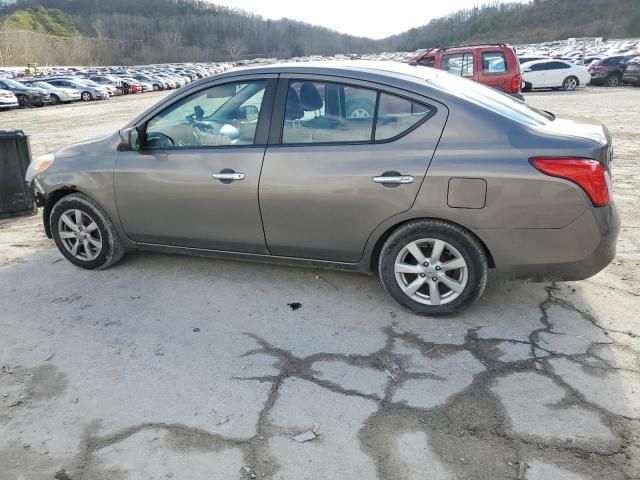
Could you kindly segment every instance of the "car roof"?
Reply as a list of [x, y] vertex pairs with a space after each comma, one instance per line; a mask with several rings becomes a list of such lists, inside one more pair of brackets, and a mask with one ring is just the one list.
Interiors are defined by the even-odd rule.
[[241, 74], [312, 74], [344, 77], [363, 80], [380, 81], [392, 84], [402, 80], [422, 84], [440, 74], [437, 70], [421, 66], [417, 66], [391, 61], [349, 60], [347, 61], [319, 61], [278, 63], [246, 67], [236, 67], [229, 70], [220, 76], [231, 76]]

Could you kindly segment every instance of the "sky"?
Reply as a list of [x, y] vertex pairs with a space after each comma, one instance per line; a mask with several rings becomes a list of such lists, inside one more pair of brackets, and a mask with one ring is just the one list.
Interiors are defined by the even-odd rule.
[[[413, 0], [379, 1], [328, 0], [316, 1], [286, 0], [209, 0], [213, 3], [233, 8], [239, 8], [272, 19], [279, 19], [285, 17], [331, 28], [343, 33], [372, 38], [383, 38], [427, 23], [432, 19], [460, 10], [489, 2], [489, 0]], [[507, 0], [511, 2], [525, 3], [529, 0]]]

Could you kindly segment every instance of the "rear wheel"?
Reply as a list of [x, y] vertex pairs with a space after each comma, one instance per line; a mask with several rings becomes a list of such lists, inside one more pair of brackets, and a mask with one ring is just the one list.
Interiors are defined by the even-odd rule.
[[620, 85], [621, 83], [621, 78], [618, 74], [613, 74], [608, 77], [607, 82], [607, 86], [610, 87], [616, 87]]
[[569, 76], [564, 80], [562, 85], [562, 89], [566, 91], [571, 91], [575, 90], [578, 86], [579, 84], [579, 80], [574, 76]]
[[438, 220], [421, 220], [404, 225], [390, 235], [383, 247], [379, 259], [379, 274], [384, 288], [398, 303], [419, 314], [432, 315], [455, 313], [468, 307], [480, 297], [486, 285], [488, 265], [486, 253], [477, 239], [462, 227]]
[[50, 217], [50, 227], [56, 245], [61, 253], [74, 265], [87, 269], [102, 269], [107, 268], [119, 260], [123, 255], [125, 250], [117, 231], [104, 210], [87, 197], [78, 193], [74, 193], [62, 198], [53, 206]]

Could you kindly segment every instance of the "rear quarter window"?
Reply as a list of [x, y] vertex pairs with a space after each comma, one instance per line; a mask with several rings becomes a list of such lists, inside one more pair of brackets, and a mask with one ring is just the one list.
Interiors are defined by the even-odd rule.
[[507, 72], [507, 61], [505, 56], [503, 52], [496, 51], [498, 52], [482, 52], [482, 66], [483, 72], [488, 74], [497, 73], [502, 73]]
[[381, 93], [379, 99], [378, 109], [375, 127], [375, 141], [385, 141], [395, 139], [407, 133], [416, 127], [435, 113], [435, 108], [408, 99], [385, 93]]

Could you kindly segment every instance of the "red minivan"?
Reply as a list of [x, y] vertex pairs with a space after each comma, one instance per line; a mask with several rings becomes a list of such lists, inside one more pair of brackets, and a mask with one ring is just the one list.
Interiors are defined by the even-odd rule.
[[411, 59], [410, 63], [414, 65], [421, 65], [439, 69], [471, 79], [523, 100], [524, 98], [521, 93], [522, 79], [520, 71], [520, 65], [514, 49], [510, 46], [505, 44], [483, 44], [430, 49]]

